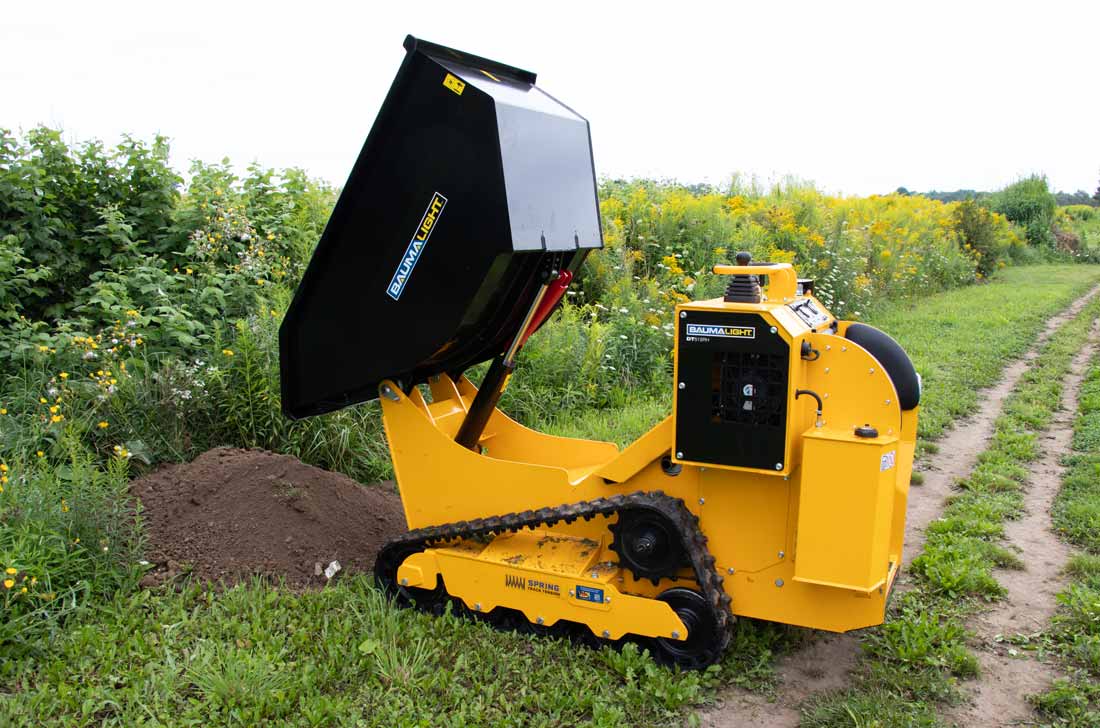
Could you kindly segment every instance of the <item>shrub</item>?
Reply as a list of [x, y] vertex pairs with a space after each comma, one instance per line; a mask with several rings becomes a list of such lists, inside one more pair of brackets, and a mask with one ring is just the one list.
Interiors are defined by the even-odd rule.
[[1052, 229], [1056, 202], [1048, 187], [1046, 177], [1035, 175], [1018, 181], [993, 194], [990, 199], [992, 209], [1024, 228], [1028, 242], [1035, 247], [1054, 248], [1054, 240]]

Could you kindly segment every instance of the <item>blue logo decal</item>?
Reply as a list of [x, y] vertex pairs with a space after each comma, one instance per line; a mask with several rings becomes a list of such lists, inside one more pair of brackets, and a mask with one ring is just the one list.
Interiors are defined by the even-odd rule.
[[604, 603], [604, 593], [602, 589], [599, 589], [578, 585], [575, 591], [577, 600], [598, 603]]
[[427, 244], [429, 239], [448, 200], [441, 193], [435, 192], [414, 235], [407, 248], [387, 288], [387, 294], [395, 301], [399, 300], [408, 281]]

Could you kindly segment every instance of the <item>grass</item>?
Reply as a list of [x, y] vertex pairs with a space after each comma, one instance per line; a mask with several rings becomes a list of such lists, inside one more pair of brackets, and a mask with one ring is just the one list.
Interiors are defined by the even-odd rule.
[[892, 726], [930, 726], [936, 704], [956, 702], [961, 696], [959, 682], [978, 675], [978, 661], [968, 648], [965, 620], [985, 603], [1002, 597], [1006, 590], [995, 580], [995, 568], [1023, 568], [1020, 558], [1001, 543], [1004, 522], [1021, 514], [1028, 464], [1042, 456], [1040, 437], [1059, 407], [1064, 377], [1100, 311], [1100, 299], [1095, 299], [1053, 334], [1005, 401], [992, 438], [969, 477], [959, 483], [941, 518], [930, 526], [924, 550], [911, 564], [917, 583], [897, 601], [887, 623], [881, 629], [869, 632], [863, 641], [864, 654], [857, 688], [823, 697], [805, 707], [804, 726], [858, 726], [865, 706], [884, 699], [899, 713]]
[[[717, 685], [733, 683], [765, 693], [774, 686], [773, 657], [789, 649], [804, 632], [762, 622], [740, 620], [726, 659], [706, 673], [685, 674], [658, 667], [635, 649], [595, 652], [544, 639], [502, 633], [449, 616], [438, 619], [389, 607], [366, 577], [351, 577], [322, 591], [296, 594], [262, 581], [216, 592], [197, 586], [135, 591], [132, 554], [104, 564], [119, 577], [94, 576], [99, 594], [75, 604], [68, 614], [42, 615], [17, 652], [10, 642], [0, 643], [0, 723], [62, 725], [252, 724], [262, 722], [295, 725], [679, 725], [690, 707], [708, 701]], [[873, 310], [867, 319], [891, 332], [912, 352], [926, 382], [923, 416], [939, 424], [921, 430], [932, 438], [954, 418], [974, 409], [974, 388], [994, 381], [1007, 358], [1025, 351], [1044, 321], [1099, 278], [1095, 268], [1059, 266], [1009, 270], [994, 283]], [[923, 680], [946, 696], [940, 672], [958, 679], [972, 674], [973, 664], [956, 648], [966, 637], [952, 618], [918, 619], [922, 603], [907, 599], [900, 609], [915, 616], [872, 633], [869, 649], [885, 665], [906, 667], [881, 673], [878, 687], [820, 701], [807, 713], [813, 725], [877, 725], [931, 725], [930, 704], [906, 691]], [[555, 433], [608, 439], [624, 445], [666, 414], [666, 402], [641, 398], [622, 410], [593, 411], [531, 423]], [[17, 535], [0, 552], [23, 575], [39, 570], [32, 541]], [[980, 513], [959, 509], [962, 535], [988, 544], [995, 534], [977, 528]], [[42, 483], [39, 498], [55, 507], [72, 491], [71, 481]], [[86, 539], [65, 547], [84, 559], [93, 552]], [[96, 475], [102, 493], [116, 492], [120, 481]], [[105, 537], [90, 530], [92, 542]]]
[[1047, 691], [1032, 697], [1032, 702], [1043, 715], [1059, 725], [1080, 726], [1100, 726], [1100, 353], [1092, 359], [1083, 385], [1074, 426], [1073, 451], [1066, 462], [1068, 468], [1052, 511], [1055, 527], [1063, 538], [1082, 550], [1070, 559], [1065, 571], [1070, 580], [1069, 586], [1058, 595], [1059, 608], [1049, 634], [1069, 676], [1057, 680]]

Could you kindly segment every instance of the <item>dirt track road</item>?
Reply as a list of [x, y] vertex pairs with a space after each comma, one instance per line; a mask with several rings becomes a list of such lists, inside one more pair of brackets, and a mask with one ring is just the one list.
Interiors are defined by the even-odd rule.
[[[1079, 313], [1100, 291], [1099, 285], [1050, 319], [1027, 354], [1007, 366], [996, 384], [982, 391], [978, 411], [958, 423], [937, 442], [938, 453], [921, 458], [917, 468], [924, 476], [923, 485], [911, 487], [906, 524], [904, 567], [923, 550], [927, 526], [940, 515], [955, 483], [969, 474], [991, 438], [1004, 401], [1037, 355], [1042, 346], [1060, 327]], [[841, 634], [817, 633], [804, 648], [782, 655], [776, 665], [779, 683], [774, 699], [733, 686], [720, 694], [716, 705], [700, 712], [701, 724], [708, 728], [734, 728], [751, 725], [755, 728], [792, 728], [799, 725], [801, 704], [814, 694], [846, 687], [859, 655], [858, 633]], [[1070, 428], [1084, 363], [1074, 361], [1076, 382], [1069, 382], [1063, 396], [1063, 408], [1072, 389], [1072, 399], [1068, 407]], [[1047, 485], [1033, 488], [1028, 497], [1040, 491], [1036, 498], [1052, 498], [1050, 481], [1055, 494], [1060, 475], [1045, 474]], [[978, 716], [996, 714], [980, 712], [974, 715], [957, 716], [961, 725], [992, 725]], [[997, 655], [989, 655], [992, 674], [1004, 674], [1006, 679], [1012, 679], [1011, 671], [996, 672]], [[1049, 522], [1049, 508], [1037, 502], [1038, 516]], [[1062, 562], [1055, 554], [1049, 560], [1057, 564], [1049, 567], [1044, 562], [1042, 569], [1060, 570]], [[908, 577], [903, 569], [897, 588], [907, 589]], [[1018, 692], [1020, 701], [1025, 693], [1008, 684], [1001, 689]], [[1049, 456], [1038, 465], [1049, 464], [1053, 458], [1056, 467], [1058, 456]], [[1055, 423], [1049, 436], [1058, 436], [1059, 423]], [[1029, 502], [1029, 514], [1035, 513]], [[986, 708], [996, 710], [992, 703]]]

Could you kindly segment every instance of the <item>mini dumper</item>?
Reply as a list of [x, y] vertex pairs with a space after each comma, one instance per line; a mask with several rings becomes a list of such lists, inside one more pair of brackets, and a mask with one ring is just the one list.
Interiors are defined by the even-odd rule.
[[[699, 669], [721, 658], [736, 615], [838, 632], [880, 624], [901, 563], [905, 517], [917, 426], [920, 380], [903, 348], [877, 328], [835, 318], [789, 264], [752, 263], [747, 253], [713, 271], [730, 277], [724, 297], [676, 305], [672, 414], [622, 451], [610, 443], [550, 436], [524, 427], [495, 407], [526, 339], [554, 312], [588, 252], [603, 246], [588, 121], [535, 85], [535, 74], [408, 36], [405, 57], [280, 328], [282, 405], [289, 418], [307, 418], [378, 397], [409, 532], [383, 548], [374, 575], [399, 604], [441, 614], [447, 602], [501, 627], [567, 635], [597, 644], [632, 639], [644, 642], [658, 660]], [[463, 372], [484, 361], [492, 361], [478, 387]]]

